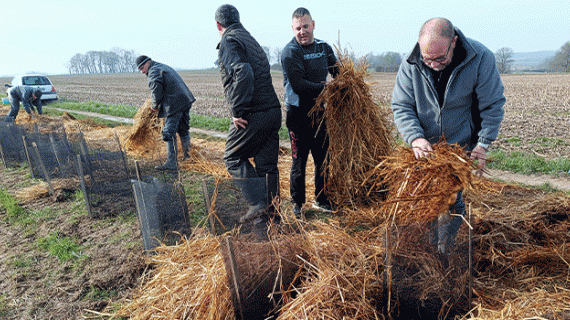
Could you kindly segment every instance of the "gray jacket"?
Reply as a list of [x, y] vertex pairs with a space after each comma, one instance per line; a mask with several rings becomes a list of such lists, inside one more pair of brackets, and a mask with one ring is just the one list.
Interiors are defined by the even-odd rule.
[[466, 38], [459, 29], [455, 30], [466, 51], [466, 58], [453, 70], [445, 91], [445, 95], [441, 107], [438, 101], [438, 96], [429, 69], [420, 59], [420, 53], [418, 44], [401, 65], [396, 78], [396, 84], [393, 91], [392, 108], [396, 125], [403, 139], [409, 144], [415, 139], [423, 137], [433, 144], [444, 138], [450, 144], [457, 143], [468, 151], [472, 150], [478, 142], [486, 146], [496, 139], [504, 113], [503, 105], [505, 104], [504, 87], [496, 67], [494, 54], [482, 44], [474, 40]]
[[35, 106], [39, 114], [42, 114], [42, 103], [40, 98], [33, 100], [32, 96], [37, 89], [39, 88], [30, 86], [21, 85], [19, 86], [15, 86], [9, 89], [9, 94], [12, 99], [16, 99], [19, 101], [21, 101], [25, 110], [30, 115], [32, 111], [34, 106]]
[[152, 96], [152, 107], [158, 110], [158, 117], [168, 117], [180, 111], [185, 111], [190, 109], [192, 104], [196, 100], [184, 81], [176, 71], [170, 67], [164, 64], [152, 60], [148, 72], [148, 83]]

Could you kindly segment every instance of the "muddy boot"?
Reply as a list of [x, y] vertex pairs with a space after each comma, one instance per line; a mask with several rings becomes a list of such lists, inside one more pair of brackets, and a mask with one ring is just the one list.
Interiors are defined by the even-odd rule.
[[191, 147], [190, 137], [189, 135], [185, 137], [180, 137], [183, 154], [183, 158], [182, 160], [184, 161], [190, 158], [190, 156], [189, 152]]
[[243, 223], [251, 221], [260, 220], [257, 218], [263, 218], [267, 213], [267, 196], [265, 184], [265, 178], [251, 178], [247, 179], [234, 179], [235, 182], [242, 192], [248, 204], [248, 210], [244, 216], [240, 217], [240, 223]]
[[171, 139], [173, 140], [166, 141], [167, 145], [167, 161], [163, 164], [155, 167], [156, 170], [177, 170], [178, 166], [177, 165], [176, 152], [176, 139]]

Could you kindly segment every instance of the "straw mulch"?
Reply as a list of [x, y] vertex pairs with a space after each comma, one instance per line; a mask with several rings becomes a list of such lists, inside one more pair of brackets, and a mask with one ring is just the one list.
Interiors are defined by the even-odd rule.
[[330, 145], [327, 153], [326, 188], [332, 202], [339, 206], [352, 206], [379, 201], [382, 196], [382, 189], [371, 192], [370, 186], [364, 183], [368, 172], [378, 165], [382, 157], [389, 155], [392, 151], [394, 144], [394, 140], [388, 118], [390, 114], [388, 108], [377, 105], [372, 98], [369, 85], [365, 80], [368, 75], [367, 70], [368, 66], [364, 63], [356, 65], [349, 54], [338, 51], [339, 60], [339, 74], [326, 85], [316, 102], [316, 106], [310, 111], [314, 114], [323, 111]]
[[181, 170], [204, 173], [220, 178], [231, 178], [223, 163], [223, 146], [222, 144], [210, 141], [205, 141], [197, 139], [192, 139], [192, 147], [190, 151], [190, 158], [185, 161], [179, 163]]
[[151, 104], [151, 100], [149, 97], [139, 109], [134, 117], [134, 123], [130, 131], [126, 137], [124, 137], [122, 143], [125, 150], [129, 155], [136, 157], [149, 157], [149, 156], [157, 153], [161, 143], [156, 143], [162, 139], [161, 132], [163, 125], [163, 119], [159, 119], [156, 112], [153, 112], [150, 108]]
[[151, 262], [155, 267], [150, 278], [139, 290], [137, 298], [123, 307], [116, 315], [127, 317], [132, 320], [156, 318], [169, 319], [225, 319], [230, 320], [235, 318], [222, 255], [218, 238], [205, 232], [195, 232], [190, 240], [182, 240], [181, 244], [174, 246], [161, 246], [156, 248], [157, 254], [151, 258]]
[[570, 285], [570, 249], [567, 245], [570, 241], [570, 195], [562, 193], [546, 193], [539, 190], [510, 185], [503, 185], [498, 192], [481, 193], [477, 198], [471, 198], [471, 194], [467, 199], [472, 205], [477, 216], [473, 224], [474, 232], [474, 258], [476, 282], [474, 291], [480, 302], [475, 319], [520, 319], [532, 317], [542, 317], [548, 319], [568, 319], [570, 315], [570, 293], [567, 289]]
[[316, 221], [302, 226], [298, 238], [291, 238], [288, 242], [293, 242], [303, 254], [304, 266], [303, 272], [300, 276], [301, 282], [296, 284], [289, 292], [278, 318], [279, 320], [298, 319], [382, 319], [380, 304], [385, 297], [385, 283], [383, 276], [384, 248], [374, 243], [368, 243], [364, 241], [357, 235], [350, 234], [344, 229], [333, 224]]
[[[35, 199], [44, 198], [50, 196], [50, 192], [48, 184], [46, 182], [42, 182], [42, 183], [34, 185], [30, 187], [19, 189], [15, 192], [15, 196], [19, 199], [23, 201], [30, 201]], [[77, 190], [80, 184], [79, 179], [73, 178], [67, 179], [55, 179], [51, 180], [53, 190], [57, 193], [63, 190]]]

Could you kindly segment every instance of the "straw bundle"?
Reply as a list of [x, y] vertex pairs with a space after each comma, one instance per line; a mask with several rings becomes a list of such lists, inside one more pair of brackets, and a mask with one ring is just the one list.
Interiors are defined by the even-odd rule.
[[218, 238], [206, 233], [194, 233], [193, 237], [176, 246], [163, 246], [156, 248], [157, 254], [152, 259], [152, 263], [156, 265], [151, 279], [142, 286], [137, 297], [130, 303], [122, 307], [116, 316], [125, 316], [132, 320], [156, 318], [171, 319], [202, 319], [207, 320], [222, 319], [235, 320], [230, 293], [227, 283], [227, 278]]
[[369, 180], [374, 183], [388, 186], [388, 194], [383, 208], [385, 217], [389, 217], [403, 223], [410, 223], [416, 221], [428, 221], [447, 211], [450, 205], [455, 202], [457, 192], [463, 189], [470, 188], [473, 177], [472, 171], [475, 167], [472, 161], [465, 154], [462, 148], [442, 142], [433, 146], [434, 151], [430, 157], [416, 159], [411, 148], [398, 147], [394, 156], [388, 156], [373, 170], [369, 174]]
[[352, 206], [365, 203], [374, 202], [381, 199], [381, 193], [371, 192], [368, 185], [363, 184], [369, 171], [378, 165], [382, 157], [390, 154], [394, 144], [391, 127], [388, 121], [388, 110], [374, 103], [370, 90], [370, 86], [365, 81], [367, 74], [367, 64], [356, 65], [348, 53], [339, 52], [339, 73], [331, 82], [327, 84], [316, 102], [316, 106], [310, 111], [314, 114], [323, 111], [330, 144], [327, 155], [326, 182], [326, 190], [334, 203], [341, 206]]
[[150, 110], [151, 100], [149, 97], [139, 109], [134, 117], [134, 124], [126, 138], [124, 139], [123, 144], [126, 151], [133, 156], [144, 157], [155, 153], [160, 144], [155, 143], [161, 139], [161, 129], [163, 125], [163, 121], [157, 117], [157, 113]]

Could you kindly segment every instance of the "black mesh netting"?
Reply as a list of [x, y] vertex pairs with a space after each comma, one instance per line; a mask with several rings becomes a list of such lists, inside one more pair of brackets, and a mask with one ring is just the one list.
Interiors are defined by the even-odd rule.
[[[267, 225], [264, 223], [240, 223], [240, 218], [246, 214], [250, 205], [262, 202], [266, 204], [271, 204], [273, 199], [272, 195], [278, 194], [278, 180], [277, 176], [267, 176], [269, 177], [242, 179], [224, 179], [208, 178], [203, 181], [205, 202], [209, 215], [209, 224], [210, 228], [213, 233], [220, 234], [239, 227], [241, 233], [252, 233], [264, 238], [267, 236]], [[271, 186], [276, 186], [272, 190]]]
[[41, 178], [45, 180], [57, 178], [69, 178], [77, 176], [76, 158], [69, 145], [65, 132], [61, 133], [54, 132], [44, 133], [33, 132], [31, 133], [26, 133], [25, 139], [32, 173], [34, 177]]
[[[188, 216], [188, 209], [182, 184], [176, 181], [172, 182], [169, 175], [160, 177], [168, 181], [162, 180], [156, 177], [151, 178], [149, 183], [139, 180], [131, 180], [134, 192], [137, 211], [145, 248], [147, 250], [152, 250], [162, 242], [169, 244], [176, 242], [183, 235], [189, 236], [191, 231]], [[148, 180], [148, 175], [144, 180]]]
[[107, 149], [95, 148], [86, 146], [83, 139], [78, 139], [77, 144], [81, 152], [81, 159], [79, 171], [83, 173], [82, 188], [85, 195], [89, 212], [92, 217], [102, 217], [115, 216], [123, 214], [135, 213], [134, 197], [130, 181], [132, 174], [128, 167], [124, 152], [120, 149], [118, 141], [111, 139], [104, 144], [111, 146], [116, 143], [117, 148], [111, 148], [119, 151], [111, 151]]
[[18, 167], [27, 162], [25, 153], [23, 140], [24, 132], [23, 128], [11, 122], [7, 122], [0, 120], [0, 155], [6, 168], [13, 168]]

